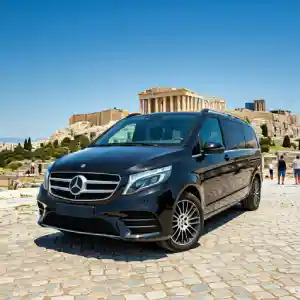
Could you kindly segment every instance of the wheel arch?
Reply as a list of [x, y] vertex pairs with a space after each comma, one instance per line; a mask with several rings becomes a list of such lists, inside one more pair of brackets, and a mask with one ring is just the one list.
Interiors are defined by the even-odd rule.
[[179, 192], [175, 202], [174, 201], [173, 211], [176, 205], [176, 204], [181, 197], [184, 193], [190, 193], [192, 194], [199, 199], [200, 205], [201, 203], [202, 210], [204, 213], [204, 202], [205, 204], [204, 198], [204, 194], [202, 186], [196, 186], [196, 185], [191, 183], [191, 184], [186, 185], [183, 189]]

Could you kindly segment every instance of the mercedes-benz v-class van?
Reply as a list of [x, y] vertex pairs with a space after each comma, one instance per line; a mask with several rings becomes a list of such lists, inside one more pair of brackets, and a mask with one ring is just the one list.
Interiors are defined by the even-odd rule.
[[122, 119], [92, 142], [88, 148], [62, 157], [49, 167], [38, 195], [39, 225], [56, 229], [66, 233], [73, 233], [95, 235], [133, 241], [155, 241], [161, 246], [171, 251], [184, 251], [196, 246], [204, 228], [204, 220], [240, 202], [245, 209], [255, 210], [259, 207], [261, 196], [262, 170], [262, 160], [260, 148], [255, 132], [251, 126], [242, 120], [229, 115], [205, 109], [200, 112], [186, 112], [156, 113], [143, 115], [135, 114]]

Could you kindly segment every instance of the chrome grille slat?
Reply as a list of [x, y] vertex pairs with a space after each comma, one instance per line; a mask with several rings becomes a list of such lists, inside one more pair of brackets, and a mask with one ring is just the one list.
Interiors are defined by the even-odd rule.
[[69, 191], [69, 188], [62, 187], [58, 186], [53, 186], [52, 184], [51, 188], [54, 189], [64, 191]]
[[[100, 173], [82, 172], [52, 172], [49, 177], [49, 191], [52, 196], [68, 200], [75, 201], [89, 201], [104, 200], [110, 198], [115, 192], [120, 184], [121, 178], [119, 175], [115, 174]], [[86, 185], [79, 195], [72, 194], [70, 190], [69, 185], [73, 178], [79, 175], [84, 176]]]
[[51, 178], [52, 181], [56, 181], [67, 182], [71, 182], [71, 179], [59, 178]]
[[91, 180], [87, 180], [87, 183], [90, 184], [117, 184], [120, 182], [114, 181], [103, 181]]

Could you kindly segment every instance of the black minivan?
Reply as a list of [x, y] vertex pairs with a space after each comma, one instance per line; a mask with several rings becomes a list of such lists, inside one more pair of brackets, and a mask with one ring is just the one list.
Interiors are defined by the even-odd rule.
[[88, 148], [62, 157], [49, 167], [38, 195], [39, 225], [56, 229], [66, 233], [88, 234], [134, 241], [155, 241], [162, 247], [174, 252], [187, 250], [196, 246], [204, 228], [204, 220], [240, 202], [246, 210], [255, 210], [259, 207], [261, 196], [262, 172], [262, 158], [259, 144], [252, 126], [241, 120], [230, 115], [205, 109], [200, 112], [186, 112], [156, 113], [143, 115], [135, 114], [122, 119], [96, 139]]

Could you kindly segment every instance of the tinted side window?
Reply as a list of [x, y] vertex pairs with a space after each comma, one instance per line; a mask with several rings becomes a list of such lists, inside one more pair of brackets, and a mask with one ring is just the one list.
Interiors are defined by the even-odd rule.
[[259, 148], [256, 136], [254, 129], [250, 126], [245, 124], [243, 127], [244, 127], [244, 131], [246, 143], [246, 148], [256, 149]]
[[238, 122], [222, 119], [221, 121], [223, 129], [224, 136], [226, 143], [226, 149], [229, 150], [244, 149], [245, 147], [245, 139], [243, 129], [243, 125]]
[[209, 118], [205, 119], [200, 130], [200, 141], [202, 146], [206, 144], [204, 143], [211, 142], [216, 142], [222, 144], [224, 144], [223, 141], [222, 133], [220, 127], [219, 122], [217, 118]]

